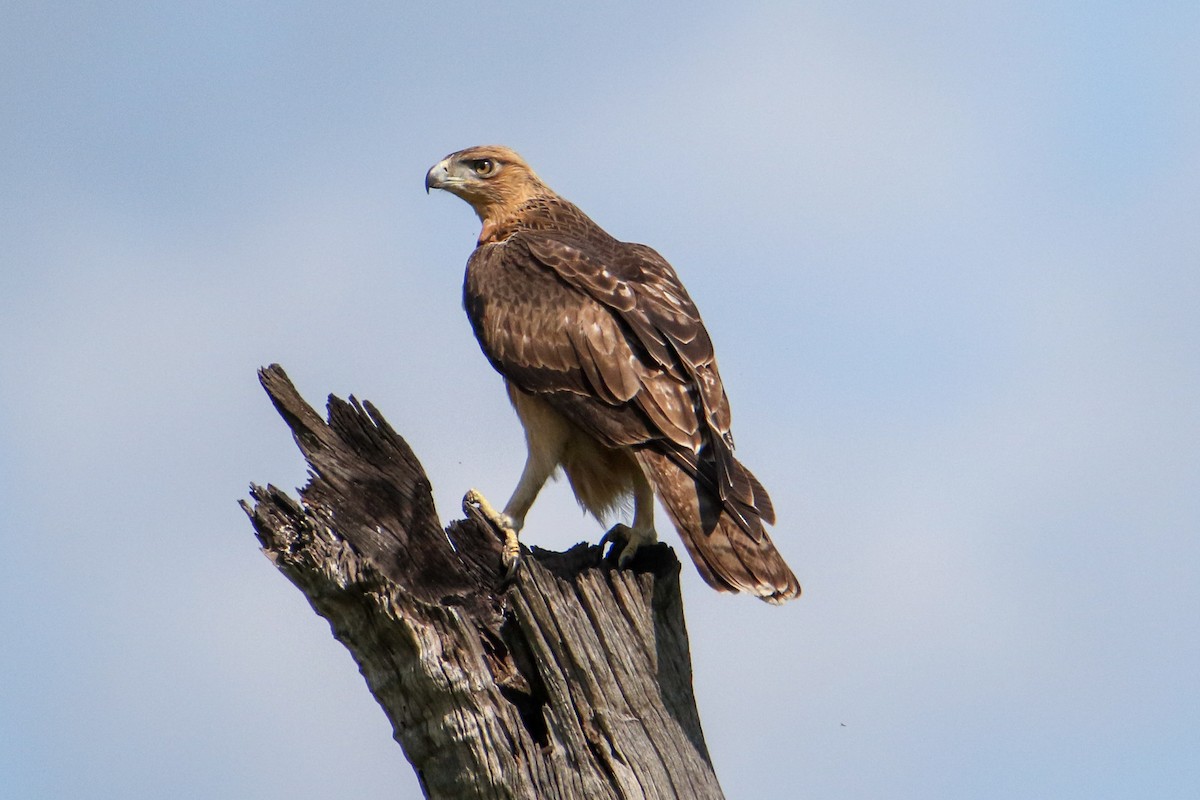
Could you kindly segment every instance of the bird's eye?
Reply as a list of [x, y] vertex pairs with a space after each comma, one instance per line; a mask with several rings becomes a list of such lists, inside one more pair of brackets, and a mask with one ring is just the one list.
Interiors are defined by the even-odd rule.
[[490, 159], [475, 159], [471, 165], [473, 170], [477, 176], [483, 177], [487, 177], [495, 172], [495, 163]]

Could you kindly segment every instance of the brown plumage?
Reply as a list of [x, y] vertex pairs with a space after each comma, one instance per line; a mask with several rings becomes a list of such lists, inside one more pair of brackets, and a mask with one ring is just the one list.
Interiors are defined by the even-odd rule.
[[721, 591], [746, 591], [775, 603], [799, 596], [801, 587], [763, 529], [776, 515], [764, 487], [733, 455], [729, 406], [708, 334], [696, 308], [670, 265], [650, 247], [615, 240], [572, 204], [552, 192], [514, 151], [499, 146], [469, 148], [446, 157], [427, 173], [426, 187], [447, 190], [469, 202], [483, 222], [478, 244], [467, 264], [463, 302], [484, 354], [505, 379], [511, 400], [526, 430], [529, 455], [520, 483], [498, 520], [512, 530], [512, 544], [540, 487], [558, 466], [564, 470], [581, 505], [601, 520], [632, 496], [634, 504], [633, 526], [618, 526], [628, 542], [619, 559], [625, 564], [639, 544], [654, 540], [653, 493], [658, 494], [704, 580]]

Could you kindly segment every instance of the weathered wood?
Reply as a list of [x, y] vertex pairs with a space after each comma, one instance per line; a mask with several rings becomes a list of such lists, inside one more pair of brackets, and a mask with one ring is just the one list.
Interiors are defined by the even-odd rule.
[[722, 797], [705, 745], [691, 687], [690, 657], [679, 588], [679, 562], [666, 544], [644, 548], [627, 570], [606, 564], [600, 547], [581, 544], [564, 553], [526, 551], [514, 582], [502, 582], [500, 538], [474, 509], [444, 530], [436, 516], [429, 482], [411, 449], [371, 404], [328, 398], [328, 423], [303, 401], [280, 366], [260, 371], [261, 382], [291, 430], [312, 471], [298, 502], [273, 486], [251, 486], [252, 503], [242, 501], [266, 554], [303, 593], [353, 655], [429, 798], [697, 799]]

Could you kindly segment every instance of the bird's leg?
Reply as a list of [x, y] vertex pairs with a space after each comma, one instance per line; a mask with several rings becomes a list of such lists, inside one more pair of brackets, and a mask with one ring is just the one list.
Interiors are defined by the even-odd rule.
[[497, 511], [481, 493], [474, 489], [470, 489], [463, 498], [464, 514], [469, 506], [475, 508], [481, 513], [504, 538], [502, 550], [502, 562], [505, 568], [506, 577], [511, 577], [515, 570], [519, 560], [520, 546], [518, 535], [521, 523], [513, 519], [505, 513]]
[[657, 536], [653, 523], [654, 510], [654, 493], [652, 487], [641, 470], [637, 470], [634, 479], [634, 517], [632, 526], [619, 524], [612, 527], [601, 540], [601, 546], [607, 541], [612, 541], [612, 551], [620, 547], [617, 560], [618, 566], [622, 568], [627, 566], [641, 546], [657, 542]]
[[525, 518], [540, 490], [553, 471], [554, 466], [534, 457], [532, 452], [527, 458], [521, 477], [503, 512], [497, 512], [481, 493], [473, 489], [469, 490], [464, 498], [464, 504], [476, 507], [503, 536], [502, 561], [507, 577], [512, 577], [518, 567], [520, 556], [520, 545], [518, 534], [523, 527]]

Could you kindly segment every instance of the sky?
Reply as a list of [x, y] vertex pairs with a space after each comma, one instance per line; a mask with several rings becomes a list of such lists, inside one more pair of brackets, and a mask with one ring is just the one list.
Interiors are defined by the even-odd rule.
[[[250, 482], [303, 485], [305, 464], [255, 379], [259, 366], [280, 362], [311, 404], [350, 394], [373, 401], [421, 457], [447, 521], [470, 486], [502, 502], [514, 485], [524, 457], [520, 428], [460, 309], [461, 278], [479, 223], [460, 199], [422, 191], [425, 170], [449, 152], [475, 144], [506, 143], [615, 236], [652, 245], [676, 266], [712, 333], [732, 407], [739, 454], [770, 490], [780, 519], [772, 535], [804, 585], [804, 597], [781, 608], [710, 591], [685, 563], [683, 586], [699, 708], [717, 773], [729, 798], [1195, 798], [1200, 790], [1200, 188], [1200, 7], [1193, 2], [639, 3], [50, 4], [15, 1], [0, 9], [0, 724], [0, 783], [11, 798], [419, 798], [415, 777], [349, 655], [262, 553], [238, 504]], [[525, 541], [559, 549], [602, 534], [560, 483], [548, 486], [527, 520]], [[678, 542], [659, 511], [662, 539]]]

